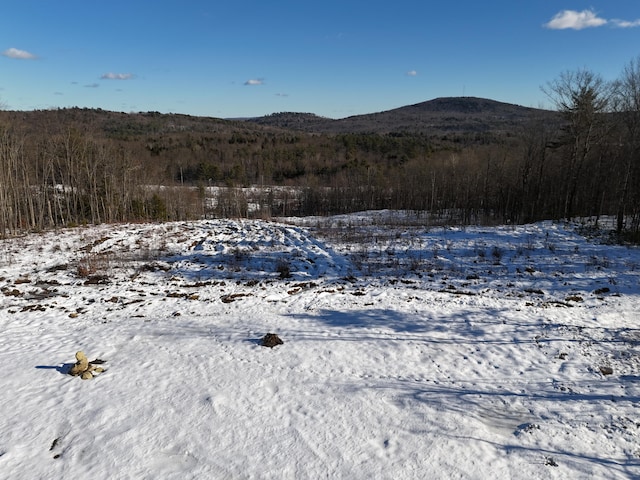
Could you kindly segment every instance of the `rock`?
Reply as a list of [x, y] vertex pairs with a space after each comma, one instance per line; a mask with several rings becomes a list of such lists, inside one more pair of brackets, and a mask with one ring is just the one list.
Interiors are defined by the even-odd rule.
[[104, 360], [97, 359], [90, 363], [83, 351], [78, 351], [75, 356], [77, 361], [72, 367], [69, 372], [70, 375], [75, 376], [80, 376], [80, 378], [84, 380], [91, 379], [97, 374], [104, 372], [104, 368], [96, 366], [95, 364], [101, 364], [105, 362]]
[[75, 356], [77, 361], [75, 365], [70, 369], [70, 375], [75, 376], [81, 375], [88, 370], [89, 366], [88, 360], [86, 356], [82, 351], [78, 351]]
[[284, 344], [283, 343], [283, 341], [279, 338], [277, 334], [269, 333], [264, 336], [262, 340], [262, 344], [263, 346], [272, 348], [278, 345]]
[[611, 375], [613, 374], [613, 370], [611, 367], [605, 366], [601, 366], [599, 369], [602, 375]]

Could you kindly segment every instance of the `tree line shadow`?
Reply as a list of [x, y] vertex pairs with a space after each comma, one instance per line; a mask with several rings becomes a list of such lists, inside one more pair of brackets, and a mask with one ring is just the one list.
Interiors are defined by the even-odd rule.
[[[580, 342], [584, 339], [548, 335], [566, 326], [560, 323], [532, 319], [527, 321], [519, 317], [515, 319], [508, 308], [485, 307], [476, 309], [459, 310], [438, 315], [427, 312], [407, 314], [393, 309], [379, 308], [352, 310], [339, 310], [325, 309], [304, 313], [286, 314], [285, 316], [325, 325], [340, 330], [339, 340], [376, 340], [378, 332], [390, 332], [398, 335], [397, 339], [410, 340], [417, 340], [429, 343], [458, 344], [462, 343], [483, 344], [551, 343], [557, 341], [570, 342]], [[602, 343], [617, 343], [630, 344], [630, 338], [640, 338], [640, 329], [619, 328], [615, 329], [597, 326], [581, 326], [579, 330], [582, 338], [592, 337], [596, 334], [607, 333], [607, 339]], [[307, 339], [313, 340], [315, 336], [310, 332]], [[389, 337], [385, 333], [380, 339]], [[326, 338], [318, 336], [318, 340]]]

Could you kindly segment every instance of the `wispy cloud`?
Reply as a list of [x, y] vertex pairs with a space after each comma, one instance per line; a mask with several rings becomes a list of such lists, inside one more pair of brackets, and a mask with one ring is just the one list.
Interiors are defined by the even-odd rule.
[[279, 97], [287, 97], [290, 95], [286, 93], [276, 93], [275, 95]]
[[640, 27], [640, 19], [638, 19], [634, 21], [627, 21], [618, 19], [614, 19], [610, 22], [617, 27], [622, 28], [629, 28]]
[[406, 74], [407, 76], [411, 76], [413, 77], [418, 75], [418, 72], [415, 70], [409, 70], [411, 71], [407, 71]]
[[566, 29], [581, 30], [587, 28], [601, 27], [607, 25], [619, 28], [627, 28], [640, 27], [640, 19], [634, 21], [630, 21], [618, 19], [606, 19], [599, 16], [592, 10], [574, 11], [576, 10], [563, 10], [555, 15], [551, 20], [543, 25], [545, 27], [549, 29], [561, 30]]
[[248, 86], [252, 86], [263, 85], [264, 83], [264, 79], [260, 78], [256, 79], [250, 79], [245, 82], [244, 85]]
[[133, 79], [134, 75], [130, 73], [114, 73], [110, 72], [104, 74], [100, 77], [101, 79], [110, 80], [126, 80]]
[[28, 60], [37, 58], [35, 55], [27, 51], [14, 48], [10, 48], [2, 52], [2, 55], [9, 58], [15, 59]]
[[84, 85], [85, 88], [99, 88], [100, 85], [97, 83], [94, 83], [90, 84]]

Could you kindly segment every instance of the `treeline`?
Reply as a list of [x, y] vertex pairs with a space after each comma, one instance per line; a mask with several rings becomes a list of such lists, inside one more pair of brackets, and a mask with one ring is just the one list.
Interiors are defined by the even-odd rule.
[[5, 236], [27, 230], [38, 230], [51, 227], [78, 224], [146, 220], [167, 218], [168, 208], [173, 207], [177, 215], [190, 216], [190, 209], [180, 195], [175, 198], [171, 195], [160, 195], [160, 190], [147, 186], [148, 172], [144, 164], [133, 157], [130, 152], [107, 141], [100, 141], [89, 135], [72, 130], [64, 134], [27, 138], [9, 127], [3, 126], [0, 131], [0, 236]]
[[185, 219], [216, 215], [325, 215], [371, 209], [404, 209], [445, 214], [460, 223], [520, 223], [546, 219], [566, 219], [581, 216], [615, 215], [619, 233], [640, 231], [640, 60], [632, 60], [613, 83], [588, 70], [565, 72], [543, 87], [558, 111], [531, 117], [530, 124], [514, 126], [511, 131], [490, 131], [436, 136], [424, 133], [352, 134], [310, 134], [238, 122], [154, 113], [120, 114], [98, 110], [76, 109], [30, 112], [0, 112], [0, 236], [7, 236], [22, 231], [88, 223]]

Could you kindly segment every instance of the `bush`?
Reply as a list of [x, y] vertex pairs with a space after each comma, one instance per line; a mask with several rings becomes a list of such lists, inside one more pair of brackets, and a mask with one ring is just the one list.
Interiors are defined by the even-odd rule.
[[276, 272], [279, 273], [281, 279], [284, 279], [292, 277], [291, 270], [289, 263], [285, 260], [283, 259], [279, 259], [276, 265]]

